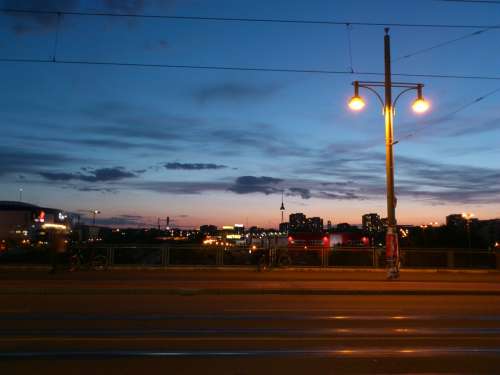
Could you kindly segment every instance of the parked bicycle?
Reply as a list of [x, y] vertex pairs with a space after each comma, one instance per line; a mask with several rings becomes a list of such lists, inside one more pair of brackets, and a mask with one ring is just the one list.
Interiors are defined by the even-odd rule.
[[83, 270], [106, 270], [109, 265], [107, 256], [103, 254], [96, 254], [92, 248], [82, 249], [84, 248], [79, 248], [72, 251], [70, 258], [70, 271]]

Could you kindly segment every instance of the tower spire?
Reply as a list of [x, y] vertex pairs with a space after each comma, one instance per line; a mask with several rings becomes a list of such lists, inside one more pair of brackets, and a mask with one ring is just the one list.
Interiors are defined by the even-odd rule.
[[281, 223], [285, 222], [284, 221], [284, 212], [285, 208], [284, 203], [284, 191], [282, 191], [282, 200], [280, 209], [281, 211]]

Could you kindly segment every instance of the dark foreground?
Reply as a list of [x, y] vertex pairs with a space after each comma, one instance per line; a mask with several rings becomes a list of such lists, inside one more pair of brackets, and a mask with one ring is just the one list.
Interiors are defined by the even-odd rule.
[[[180, 271], [176, 274], [131, 272], [65, 274], [50, 278], [39, 272], [3, 272], [0, 277], [3, 287], [0, 298], [0, 374], [70, 374], [121, 373], [217, 374], [390, 373], [448, 373], [459, 374], [498, 373], [500, 366], [500, 296], [494, 289], [498, 274], [435, 274], [415, 273], [399, 284], [378, 281], [382, 274], [336, 273], [285, 273], [279, 274], [204, 272], [197, 273]], [[238, 285], [253, 283], [263, 289], [272, 284], [274, 294], [249, 293], [238, 295]], [[298, 288], [302, 282], [310, 289], [336, 291], [334, 285], [343, 285], [345, 292], [326, 295], [306, 294]], [[208, 293], [206, 289], [183, 289], [177, 294], [170, 292], [183, 282], [193, 285], [212, 285], [214, 293]], [[491, 294], [473, 295], [471, 286], [491, 290]], [[401, 290], [396, 294], [383, 292], [392, 285]], [[217, 293], [232, 286], [234, 292], [225, 296]], [[433, 290], [433, 295], [425, 295], [425, 289]], [[277, 293], [280, 285], [287, 293]]]

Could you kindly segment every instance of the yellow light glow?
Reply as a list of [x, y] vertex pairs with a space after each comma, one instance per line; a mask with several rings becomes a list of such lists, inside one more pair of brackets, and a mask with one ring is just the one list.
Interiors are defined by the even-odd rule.
[[50, 229], [48, 228], [55, 229], [65, 230], [67, 229], [66, 225], [51, 223], [46, 223], [42, 225], [43, 230], [44, 229]]
[[348, 104], [351, 110], [358, 111], [364, 108], [365, 104], [364, 100], [361, 97], [357, 95], [355, 95], [350, 99]]
[[462, 217], [467, 220], [469, 220], [475, 216], [474, 213], [462, 213]]
[[413, 111], [417, 113], [422, 113], [426, 112], [429, 108], [430, 106], [429, 102], [422, 98], [418, 98], [413, 102], [412, 107]]

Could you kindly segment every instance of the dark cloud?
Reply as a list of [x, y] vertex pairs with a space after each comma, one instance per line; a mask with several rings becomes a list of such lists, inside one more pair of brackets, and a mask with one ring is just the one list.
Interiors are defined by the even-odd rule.
[[55, 167], [62, 166], [75, 161], [73, 157], [57, 153], [48, 153], [36, 151], [24, 150], [18, 148], [14, 149], [5, 146], [0, 149], [0, 176], [12, 173], [34, 173], [47, 166], [50, 165]]
[[211, 169], [209, 170], [220, 169], [224, 169], [228, 167], [226, 165], [222, 165], [211, 163], [189, 163], [169, 162], [171, 163], [167, 163], [163, 166], [167, 169], [174, 170], [204, 170]]
[[[448, 203], [473, 203], [490, 202], [499, 198], [500, 192], [500, 169], [496, 169], [463, 165], [456, 165], [401, 155], [395, 157], [395, 186], [398, 197], [411, 197], [439, 204]], [[319, 176], [324, 177], [329, 176], [336, 185], [323, 185], [329, 189], [312, 190], [312, 195], [319, 198], [332, 199], [363, 199], [369, 197], [379, 198], [385, 196], [385, 156], [383, 152], [367, 151], [354, 148], [350, 151], [344, 149], [342, 153], [323, 154], [316, 160], [307, 161], [301, 167], [297, 168], [295, 172], [301, 175]]]
[[288, 189], [289, 193], [286, 194], [291, 195], [293, 195], [291, 196], [297, 195], [304, 199], [310, 199], [311, 197], [311, 192], [309, 189], [305, 188], [304, 188], [293, 187]]
[[268, 195], [273, 193], [277, 193], [283, 190], [275, 186], [283, 181], [282, 179], [264, 176], [259, 177], [251, 176], [241, 176], [236, 179], [233, 185], [230, 186], [227, 190], [234, 192], [238, 194], [261, 193]]
[[[280, 194], [285, 190], [287, 195], [294, 196], [298, 196], [304, 199], [316, 198], [341, 200], [364, 199], [365, 196], [356, 191], [352, 186], [338, 185], [319, 180], [289, 180], [264, 176], [240, 176], [232, 182], [216, 181], [178, 181], [160, 182], [156, 181], [146, 182], [132, 182], [131, 188], [154, 191], [159, 193], [178, 194], [202, 194], [206, 192], [214, 191], [221, 192], [230, 191], [237, 194], [244, 194], [259, 193], [267, 195], [272, 194]], [[287, 189], [286, 186], [293, 186]]]
[[151, 51], [163, 50], [169, 47], [169, 44], [167, 40], [163, 39], [160, 40], [155, 42], [147, 42], [145, 46], [146, 50]]
[[[14, 20], [12, 28], [15, 33], [19, 35], [36, 32], [51, 32], [56, 29], [59, 22], [57, 14], [15, 13], [17, 12], [8, 13]], [[3, 8], [42, 11], [62, 11], [75, 10], [79, 4], [79, 0], [25, 0], [21, 1], [17, 0], [4, 0], [1, 3]], [[61, 14], [61, 20], [63, 17]]]
[[183, 195], [200, 194], [211, 191], [224, 191], [228, 189], [229, 184], [224, 182], [200, 181], [142, 181], [127, 185], [136, 189], [152, 191], [159, 193], [178, 194]]
[[232, 83], [228, 82], [228, 83], [219, 84], [201, 88], [194, 93], [194, 98], [201, 103], [204, 103], [212, 101], [236, 101], [247, 100], [262, 99], [274, 94], [284, 86], [278, 85], [261, 86], [244, 83]]
[[320, 191], [316, 196], [319, 198], [325, 199], [338, 200], [358, 200], [365, 199], [365, 197], [356, 194], [352, 192], [345, 192], [340, 194], [331, 192]]
[[105, 218], [97, 216], [96, 219], [96, 224], [104, 226], [115, 226], [124, 227], [128, 226], [137, 227], [145, 227], [146, 218], [142, 216], [136, 215], [119, 215], [114, 217]]
[[144, 9], [148, 1], [142, 0], [102, 0], [102, 1], [106, 8], [117, 12], [126, 13], [136, 13], [144, 10]]
[[111, 138], [121, 142], [128, 142], [137, 146], [147, 141], [153, 150], [162, 147], [168, 149], [178, 149], [188, 147], [195, 147], [201, 152], [224, 156], [241, 155], [242, 151], [258, 151], [266, 155], [279, 156], [308, 156], [312, 153], [310, 149], [298, 145], [296, 141], [288, 139], [286, 134], [278, 133], [272, 124], [264, 123], [237, 124], [228, 120], [216, 120], [208, 121], [203, 118], [188, 116], [174, 115], [124, 102], [104, 102], [82, 110], [83, 114], [96, 124], [82, 129], [80, 131], [99, 134], [106, 139]]
[[48, 180], [57, 181], [65, 181], [78, 180], [86, 182], [106, 182], [124, 180], [122, 179], [137, 177], [135, 173], [128, 171], [121, 167], [116, 167], [112, 168], [103, 168], [91, 170], [87, 170], [87, 175], [79, 172], [74, 173], [62, 172], [39, 172], [39, 175]]

